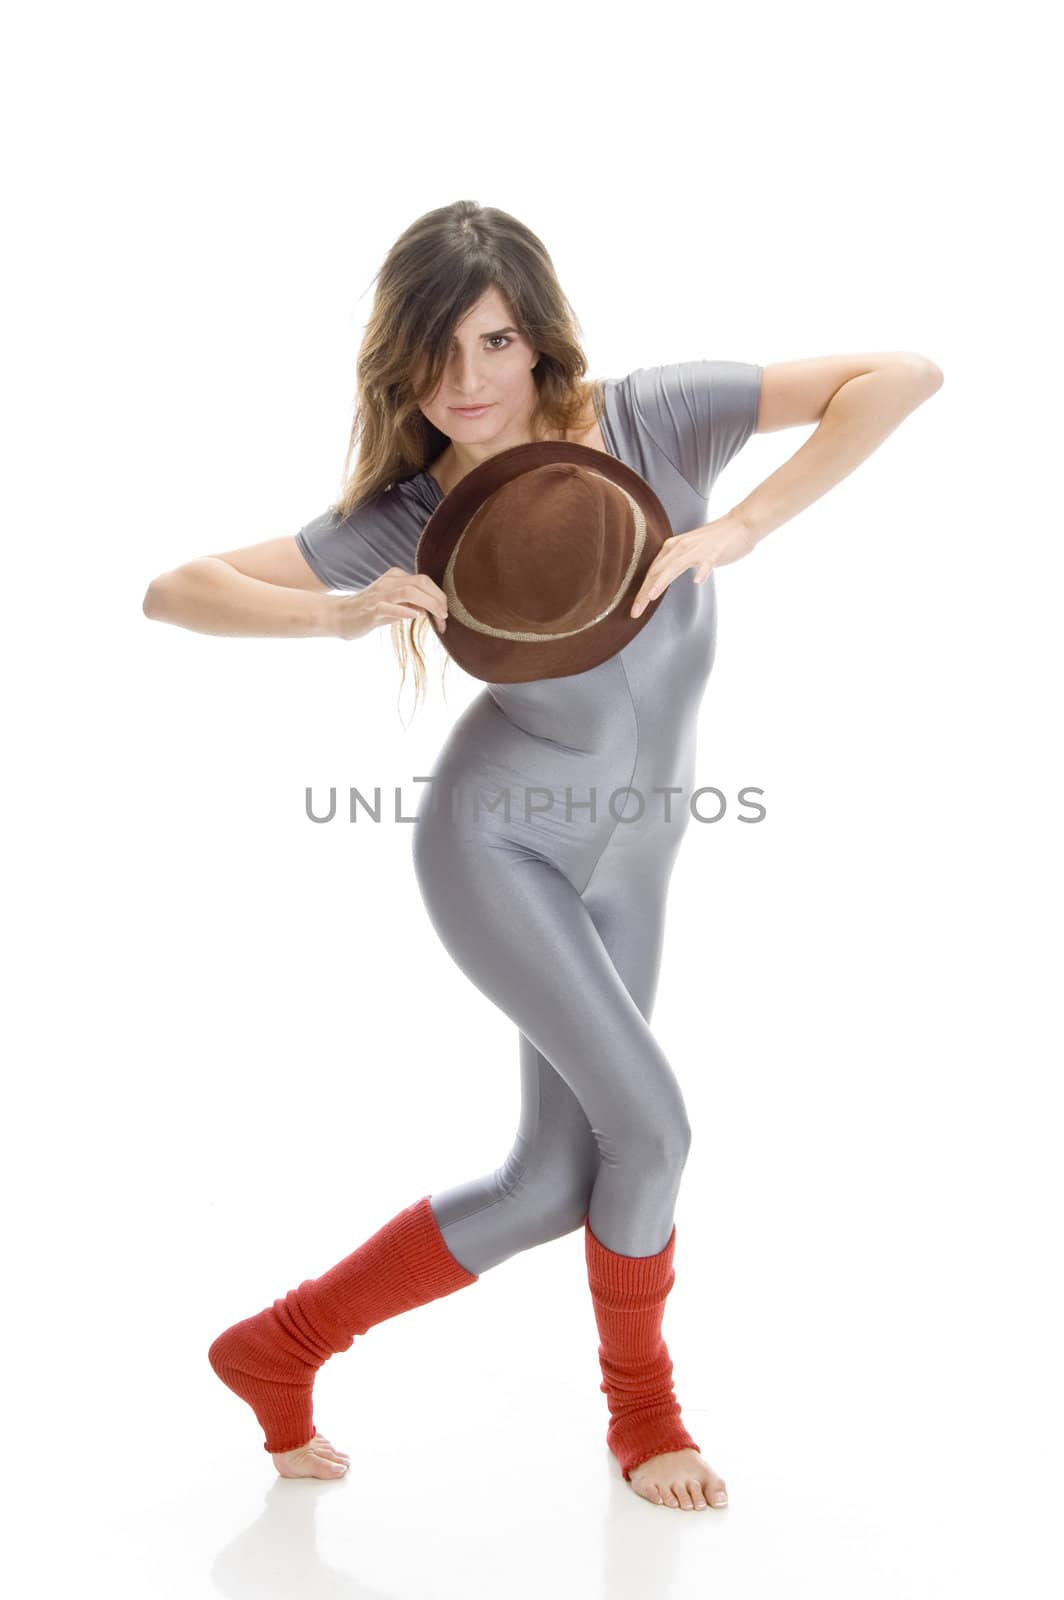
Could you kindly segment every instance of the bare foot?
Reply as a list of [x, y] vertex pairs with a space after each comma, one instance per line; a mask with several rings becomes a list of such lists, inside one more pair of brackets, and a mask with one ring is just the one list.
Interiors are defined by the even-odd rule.
[[297, 1478], [310, 1477], [330, 1479], [341, 1477], [347, 1470], [350, 1458], [343, 1452], [337, 1451], [325, 1437], [316, 1432], [309, 1442], [291, 1451], [271, 1454], [279, 1475], [285, 1478]]
[[630, 1483], [635, 1492], [653, 1503], [683, 1509], [707, 1509], [707, 1504], [717, 1508], [726, 1508], [728, 1501], [724, 1480], [715, 1473], [694, 1449], [685, 1449], [655, 1455], [631, 1470]]

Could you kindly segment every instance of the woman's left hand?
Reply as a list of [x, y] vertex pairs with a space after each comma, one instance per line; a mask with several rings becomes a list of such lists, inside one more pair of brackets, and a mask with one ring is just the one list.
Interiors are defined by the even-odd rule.
[[737, 560], [749, 553], [759, 541], [746, 524], [736, 518], [726, 516], [711, 523], [667, 539], [646, 573], [632, 606], [630, 616], [637, 617], [648, 602], [656, 598], [679, 576], [688, 569], [695, 569], [694, 583], [702, 584], [714, 568]]

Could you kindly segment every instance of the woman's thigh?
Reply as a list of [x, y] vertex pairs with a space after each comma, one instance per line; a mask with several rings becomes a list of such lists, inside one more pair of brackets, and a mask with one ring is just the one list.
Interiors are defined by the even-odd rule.
[[615, 917], [613, 934], [630, 984], [645, 991], [633, 999], [588, 906], [569, 880], [543, 857], [500, 843], [415, 851], [415, 868], [428, 915], [450, 956], [479, 990], [509, 1016], [532, 1046], [552, 1065], [580, 1104], [603, 1155], [608, 1160], [616, 1144], [659, 1152], [671, 1145], [686, 1119], [679, 1083], [641, 1008], [649, 979], [638, 985], [636, 950], [644, 950], [643, 966], [656, 953], [657, 940], [624, 941], [624, 917]]

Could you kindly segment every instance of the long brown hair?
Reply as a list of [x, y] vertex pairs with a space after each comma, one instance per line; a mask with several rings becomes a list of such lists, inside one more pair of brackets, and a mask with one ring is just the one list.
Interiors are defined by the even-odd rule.
[[[498, 209], [464, 200], [424, 213], [397, 238], [376, 275], [376, 294], [357, 357], [357, 401], [344, 465], [342, 494], [332, 509], [343, 519], [368, 499], [427, 468], [450, 442], [419, 410], [419, 396], [437, 392], [457, 324], [489, 288], [496, 287], [509, 304], [513, 321], [540, 354], [533, 373], [537, 394], [531, 419], [532, 438], [559, 436], [591, 426], [590, 404], [602, 383], [585, 380], [587, 364], [578, 336], [579, 322], [559, 283], [551, 258], [539, 238], [516, 218]], [[431, 625], [427, 616], [393, 622], [392, 639], [405, 683], [408, 658], [414, 662], [415, 708], [427, 682], [423, 642]], [[416, 371], [422, 379], [416, 394], [412, 376]]]

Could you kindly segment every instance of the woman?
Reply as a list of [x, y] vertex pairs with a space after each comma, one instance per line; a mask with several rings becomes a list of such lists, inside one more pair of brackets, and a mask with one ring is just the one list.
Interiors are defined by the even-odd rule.
[[[606, 1438], [632, 1488], [653, 1503], [690, 1510], [727, 1504], [726, 1488], [684, 1426], [661, 1328], [675, 1254], [674, 1207], [691, 1137], [679, 1081], [649, 1027], [659, 967], [669, 875], [689, 816], [699, 707], [715, 651], [715, 567], [736, 559], [844, 476], [942, 380], [922, 356], [838, 357], [767, 368], [735, 360], [691, 360], [589, 384], [573, 317], [542, 243], [514, 217], [464, 201], [423, 215], [387, 254], [358, 362], [359, 402], [347, 462], [358, 439], [358, 463], [339, 502], [295, 535], [194, 562], [153, 582], [144, 603], [148, 616], [211, 632], [356, 637], [390, 624], [403, 667], [412, 653], [419, 692], [425, 679], [421, 642], [432, 622], [446, 641], [447, 594], [416, 565], [418, 539], [433, 510], [470, 471], [502, 450], [535, 440], [568, 440], [614, 456], [636, 470], [657, 494], [673, 530], [631, 597], [631, 616], [660, 598], [654, 614], [620, 651], [586, 672], [526, 682], [489, 683], [460, 716], [432, 776], [451, 789], [509, 779], [553, 796], [577, 789], [583, 799], [567, 816], [492, 812], [475, 829], [424, 791], [414, 834], [414, 871], [430, 917], [455, 962], [518, 1025], [523, 1108], [516, 1143], [499, 1170], [408, 1206], [334, 1267], [218, 1335], [208, 1353], [215, 1372], [253, 1408], [282, 1476], [342, 1476], [350, 1460], [313, 1427], [313, 1373], [378, 1322], [477, 1282], [481, 1273], [519, 1252], [582, 1227], [610, 1423]], [[715, 479], [752, 433], [823, 420], [795, 457], [725, 516], [705, 525], [705, 501]], [[609, 797], [627, 788], [643, 798], [618, 804]]]

